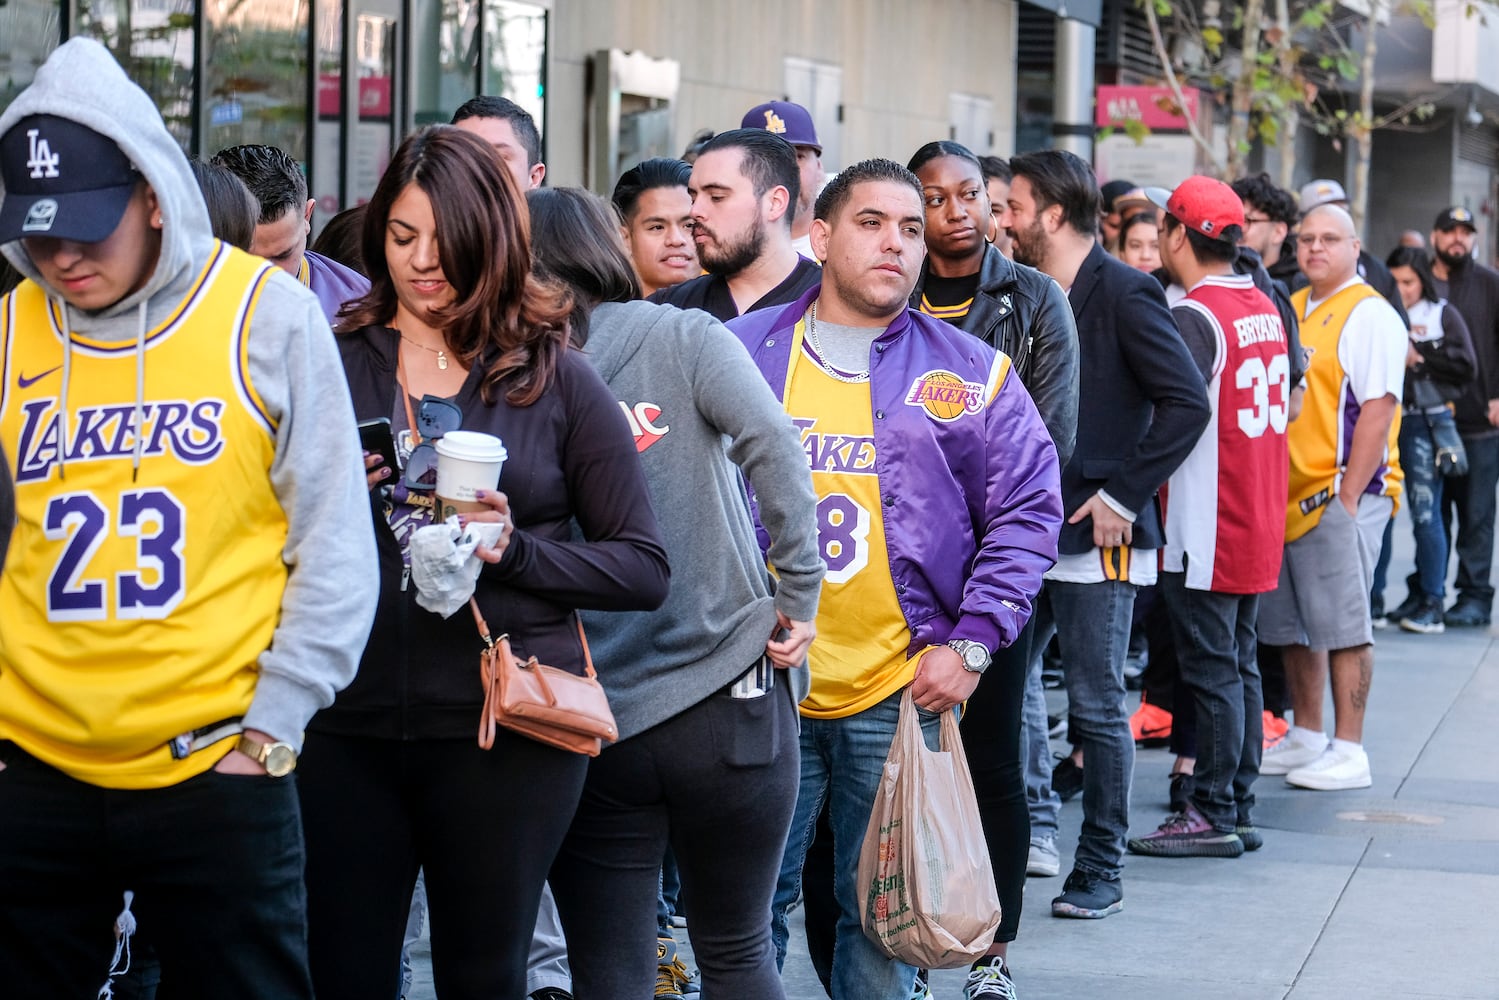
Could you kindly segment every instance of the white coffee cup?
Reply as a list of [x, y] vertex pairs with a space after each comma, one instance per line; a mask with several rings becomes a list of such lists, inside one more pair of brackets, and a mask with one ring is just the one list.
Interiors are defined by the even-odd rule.
[[438, 457], [436, 487], [439, 509], [439, 519], [445, 519], [455, 512], [469, 512], [490, 509], [476, 498], [478, 491], [496, 490], [503, 465], [509, 454], [500, 438], [484, 433], [458, 430], [449, 432], [434, 443]]

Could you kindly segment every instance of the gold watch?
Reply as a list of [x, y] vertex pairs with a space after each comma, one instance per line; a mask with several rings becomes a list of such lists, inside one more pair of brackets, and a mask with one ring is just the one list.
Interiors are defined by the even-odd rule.
[[283, 742], [275, 742], [263, 743], [246, 735], [241, 735], [235, 749], [251, 758], [265, 768], [269, 776], [277, 778], [284, 777], [293, 771], [297, 762], [297, 753], [290, 744]]

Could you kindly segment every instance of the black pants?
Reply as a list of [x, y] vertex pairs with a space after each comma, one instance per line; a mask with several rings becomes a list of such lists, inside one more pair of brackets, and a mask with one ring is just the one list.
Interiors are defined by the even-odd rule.
[[7, 744], [0, 744], [0, 758], [8, 765], [0, 774], [0, 991], [11, 1000], [93, 1000], [105, 980], [115, 945], [112, 929], [127, 890], [135, 892], [131, 911], [154, 943], [163, 968], [160, 996], [238, 1000], [311, 1000], [312, 986], [308, 972], [302, 835], [294, 779], [208, 773], [160, 790], [110, 790], [76, 781]]
[[581, 793], [588, 758], [551, 748], [501, 728], [490, 751], [481, 750], [473, 740], [394, 741], [309, 733], [298, 773], [307, 841], [307, 876], [311, 965], [318, 1000], [388, 1000], [399, 995], [400, 957], [417, 869], [424, 869], [430, 919], [434, 986], [443, 1000], [517, 1000], [525, 995], [527, 961], [543, 885]]
[[798, 719], [782, 674], [771, 692], [756, 699], [733, 699], [722, 691], [671, 719], [611, 747], [591, 762], [583, 795], [550, 879], [568, 944], [574, 995], [580, 1000], [615, 1000], [651, 996], [656, 973], [655, 918], [659, 868], [668, 843], [676, 857], [691, 941], [705, 996], [773, 1000], [784, 996], [770, 934], [769, 913], [799, 786]]

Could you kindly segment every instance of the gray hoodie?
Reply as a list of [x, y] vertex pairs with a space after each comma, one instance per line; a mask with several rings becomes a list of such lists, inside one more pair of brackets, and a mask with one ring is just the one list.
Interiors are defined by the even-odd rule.
[[[277, 429], [270, 479], [290, 526], [283, 554], [289, 573], [271, 646], [259, 658], [260, 677], [244, 725], [299, 747], [307, 720], [352, 680], [373, 617], [378, 591], [374, 542], [353, 411], [334, 339], [315, 296], [279, 270], [266, 283], [247, 338], [251, 379]], [[56, 50], [38, 72], [34, 82], [0, 116], [0, 135], [28, 114], [50, 114], [74, 120], [114, 140], [147, 180], [157, 196], [164, 221], [161, 255], [154, 273], [142, 289], [98, 313], [82, 312], [58, 302], [70, 330], [103, 341], [133, 342], [174, 312], [215, 246], [206, 208], [186, 159], [147, 94], [130, 81], [105, 47], [87, 38], [74, 38]], [[17, 268], [56, 299], [55, 290], [46, 286], [20, 241], [0, 248]], [[224, 627], [233, 627], [236, 608], [223, 608]]]
[[[586, 352], [619, 400], [632, 427], [673, 573], [668, 601], [654, 613], [584, 613], [584, 625], [623, 740], [651, 728], [725, 688], [754, 665], [776, 627], [776, 610], [798, 622], [815, 619], [824, 567], [819, 551], [814, 490], [799, 434], [739, 341], [708, 313], [637, 301], [599, 304], [590, 317]], [[779, 580], [773, 598], [736, 464], [756, 491], [762, 523], [773, 539], [767, 554]], [[790, 682], [797, 703], [809, 690], [810, 675], [806, 665], [776, 673], [777, 683]]]

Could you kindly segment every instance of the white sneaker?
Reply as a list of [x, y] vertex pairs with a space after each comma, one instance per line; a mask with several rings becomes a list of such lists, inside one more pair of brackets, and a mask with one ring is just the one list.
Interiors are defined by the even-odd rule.
[[1027, 876], [1053, 877], [1058, 876], [1060, 869], [1059, 853], [1054, 838], [1046, 837], [1041, 839], [1031, 840], [1026, 871]]
[[1349, 750], [1332, 745], [1315, 761], [1285, 774], [1287, 783], [1299, 787], [1316, 790], [1344, 790], [1370, 787], [1372, 780], [1367, 755], [1361, 746]]
[[1263, 752], [1259, 773], [1263, 775], [1285, 775], [1299, 768], [1307, 766], [1320, 758], [1327, 749], [1328, 742], [1316, 747], [1296, 740], [1294, 728], [1281, 740]]

